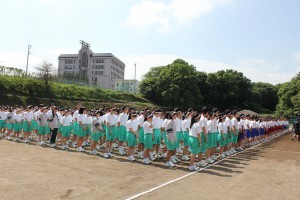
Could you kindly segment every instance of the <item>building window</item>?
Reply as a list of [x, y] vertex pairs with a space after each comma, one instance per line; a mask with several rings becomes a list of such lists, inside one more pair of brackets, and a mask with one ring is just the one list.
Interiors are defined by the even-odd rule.
[[104, 69], [104, 65], [95, 65], [95, 69]]
[[97, 82], [97, 77], [94, 77], [94, 81]]
[[96, 59], [96, 63], [104, 63], [104, 59]]
[[65, 60], [65, 64], [73, 64], [73, 60]]
[[73, 69], [73, 66], [71, 66], [65, 65], [65, 68], [66, 70]]
[[95, 71], [95, 75], [103, 75], [103, 71]]
[[130, 84], [133, 85], [133, 83]]

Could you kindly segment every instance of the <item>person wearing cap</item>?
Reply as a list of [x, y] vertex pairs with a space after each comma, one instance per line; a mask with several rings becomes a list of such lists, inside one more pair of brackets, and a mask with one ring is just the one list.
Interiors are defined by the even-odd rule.
[[70, 116], [70, 112], [69, 110], [65, 110], [64, 112], [64, 116], [62, 116], [61, 120], [61, 124], [62, 140], [62, 148], [61, 146], [62, 150], [64, 150], [69, 149], [67, 145], [67, 141], [69, 138], [71, 133], [72, 127], [72, 121], [73, 119], [71, 115]]
[[108, 114], [107, 113], [106, 120], [106, 140], [105, 151], [104, 158], [108, 158], [113, 156], [111, 152], [112, 150], [112, 142], [116, 139], [117, 131], [118, 131], [117, 122], [115, 119], [115, 116], [116, 108], [112, 108]]
[[144, 149], [145, 147], [144, 154], [144, 158], [143, 163], [147, 165], [151, 163], [151, 160], [149, 159], [150, 154], [149, 154], [152, 148], [153, 148], [153, 144], [152, 143], [154, 138], [153, 133], [153, 129], [152, 122], [153, 116], [151, 113], [150, 115], [146, 117], [146, 121], [143, 123], [144, 137]]
[[39, 129], [39, 143], [37, 143], [41, 146], [45, 146], [45, 141], [44, 143], [45, 137], [45, 136], [48, 132], [47, 128], [48, 124], [48, 118], [47, 114], [48, 110], [47, 107], [45, 107], [41, 109], [41, 112], [38, 117]]
[[190, 160], [188, 156], [189, 140], [189, 135], [191, 124], [191, 120], [193, 112], [187, 112], [182, 123], [183, 137], [184, 148], [182, 158], [180, 158], [184, 161], [186, 161]]
[[[155, 111], [154, 114], [152, 122], [154, 135], [153, 146], [154, 144], [153, 151], [155, 150], [156, 151], [156, 155], [155, 158], [160, 158], [159, 152], [159, 148], [161, 143], [161, 139], [162, 133], [161, 135], [162, 126], [162, 122], [163, 122], [160, 116], [161, 116], [161, 109], [160, 111], [159, 109]], [[153, 154], [152, 151], [150, 154], [152, 155], [151, 157], [153, 157]]]
[[137, 117], [138, 129], [139, 136], [138, 143], [138, 156], [139, 158], [143, 158], [144, 156], [143, 157], [144, 152], [143, 154], [144, 148], [144, 129], [143, 125], [145, 121], [145, 112], [143, 111], [141, 111], [139, 116]]
[[176, 133], [176, 122], [177, 114], [176, 112], [172, 112], [169, 120], [168, 121], [166, 128], [166, 136], [167, 154], [165, 166], [169, 167], [173, 167], [175, 166], [174, 163], [176, 164], [177, 162], [174, 157], [176, 150], [176, 140], [177, 142]]
[[127, 121], [127, 138], [128, 150], [127, 152], [128, 156], [128, 160], [131, 161], [135, 161], [134, 152], [134, 148], [137, 144], [137, 139], [139, 136], [137, 131], [138, 129], [138, 124], [136, 120], [137, 115], [135, 114], [131, 114], [131, 118]]
[[[197, 116], [193, 116], [191, 123], [192, 123], [189, 130], [189, 144], [191, 151], [191, 155], [189, 169], [190, 171], [194, 171], [199, 170], [199, 168], [195, 163], [196, 154], [197, 155], [202, 154], [201, 151], [202, 138], [201, 135], [201, 128], [199, 122], [201, 116], [199, 115]], [[205, 166], [205, 164], [199, 163], [199, 165], [201, 165]]]

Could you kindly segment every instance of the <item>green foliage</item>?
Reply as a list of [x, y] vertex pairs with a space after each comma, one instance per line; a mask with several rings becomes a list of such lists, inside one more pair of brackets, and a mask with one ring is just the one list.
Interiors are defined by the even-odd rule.
[[150, 99], [159, 104], [168, 107], [179, 107], [185, 109], [189, 107], [193, 107], [198, 108], [203, 99], [200, 92], [198, 85], [198, 79], [197, 72], [195, 67], [180, 59], [176, 59], [172, 64], [166, 66], [160, 67], [151, 68], [150, 72], [145, 75], [143, 80], [140, 85], [140, 90], [145, 97]]
[[[4, 76], [0, 76], [0, 94], [7, 94], [14, 95], [35, 97], [42, 98], [47, 98], [67, 100], [85, 101], [106, 102], [134, 102], [149, 103], [146, 99], [134, 94], [119, 92], [100, 88], [96, 87], [88, 87], [72, 85], [50, 82], [47, 86], [44, 81], [36, 79], [18, 77]], [[3, 102], [3, 100], [0, 100], [0, 104]]]
[[267, 109], [271, 111], [275, 111], [276, 107], [276, 106], [278, 103], [277, 89], [274, 85], [267, 83], [257, 82], [259, 83], [253, 83], [252, 86], [252, 99], [251, 97], [252, 102], [257, 104], [261, 106], [263, 108]]
[[286, 116], [295, 115], [299, 114], [300, 110], [300, 72], [290, 81], [280, 85], [279, 88], [278, 92], [279, 102], [276, 108], [277, 108], [276, 114], [279, 116], [282, 115]]

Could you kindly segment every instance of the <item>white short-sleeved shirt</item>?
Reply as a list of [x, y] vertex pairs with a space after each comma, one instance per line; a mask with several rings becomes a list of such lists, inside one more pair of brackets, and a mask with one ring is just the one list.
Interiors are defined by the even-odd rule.
[[[249, 121], [247, 118], [245, 121], [244, 119], [244, 128], [245, 130], [249, 129], [250, 126]], [[248, 128], [248, 126], [249, 126], [249, 127]]]
[[150, 128], [151, 124], [147, 121], [146, 120], [143, 124], [144, 132], [146, 134], [153, 134], [153, 128]]
[[207, 131], [208, 133], [212, 133], [213, 131], [213, 121], [212, 120], [208, 120], [207, 123]]
[[112, 126], [116, 125], [115, 115], [108, 113], [106, 117], [106, 122], [109, 123], [110, 126]]
[[82, 114], [78, 114], [77, 121], [78, 119], [78, 123], [81, 122], [83, 124], [87, 124], [87, 119], [86, 115]]
[[61, 122], [62, 126], [71, 126], [72, 120], [72, 116], [70, 115], [66, 116], [64, 116], [61, 118]]
[[31, 122], [29, 121], [33, 120], [33, 112], [24, 112], [24, 118], [25, 120]]
[[207, 132], [207, 119], [203, 116], [201, 115], [200, 121], [199, 122], [201, 130], [202, 131], [203, 126], [206, 130]]
[[6, 112], [2, 111], [0, 111], [0, 120], [5, 120], [6, 118]]
[[234, 116], [231, 121], [232, 122], [232, 126], [235, 126], [235, 130], [236, 129], [240, 128], [238, 126], [238, 122], [236, 118]]
[[187, 119], [186, 119], [182, 121], [182, 130], [185, 131], [189, 132], [190, 128], [190, 121]]
[[20, 114], [14, 114], [13, 119], [14, 120], [18, 122], [21, 122], [22, 118], [22, 115]]
[[127, 131], [131, 131], [130, 130], [131, 127], [135, 133], [136, 132], [138, 127], [137, 121], [133, 120], [128, 120], [127, 123], [127, 127], [126, 125]]
[[219, 122], [218, 127], [220, 134], [222, 131], [223, 135], [225, 133], [227, 133], [227, 128], [226, 123]]
[[177, 116], [176, 121], [176, 132], [180, 132], [182, 129], [182, 123], [181, 118], [180, 120]]
[[78, 118], [79, 112], [80, 111], [76, 110], [73, 115], [73, 119], [74, 121]]
[[243, 129], [244, 125], [244, 120], [242, 118], [238, 123], [238, 127], [239, 129]]
[[126, 114], [122, 112], [119, 116], [118, 119], [118, 123], [120, 123], [120, 126], [126, 126], [126, 124], [128, 120], [128, 114]]
[[162, 119], [160, 117], [156, 117], [154, 116], [152, 120], [153, 129], [160, 129], [162, 126]]
[[137, 117], [138, 124], [140, 127], [144, 127], [143, 126], [145, 119], [144, 115], [141, 115]]
[[189, 134], [189, 136], [194, 137], [199, 137], [197, 136], [201, 133], [201, 129], [200, 124], [201, 123], [198, 122], [194, 123], [190, 129]]
[[[162, 125], [163, 128], [166, 128], [168, 124], [168, 119], [164, 119]], [[153, 122], [152, 123], [153, 125]]]

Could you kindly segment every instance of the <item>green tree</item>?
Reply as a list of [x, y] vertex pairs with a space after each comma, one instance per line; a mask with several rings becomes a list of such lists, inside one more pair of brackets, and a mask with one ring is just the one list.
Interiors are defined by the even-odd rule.
[[140, 90], [143, 95], [151, 100], [164, 106], [173, 108], [178, 107], [185, 109], [189, 107], [200, 108], [203, 98], [200, 92], [198, 85], [198, 80], [196, 68], [183, 60], [177, 58], [173, 63], [166, 66], [151, 68], [150, 72], [145, 75], [140, 85]]
[[279, 88], [278, 92], [279, 102], [276, 108], [277, 108], [276, 114], [279, 115], [290, 116], [288, 115], [298, 114], [300, 111], [300, 93], [299, 95], [300, 87], [300, 72], [290, 81], [280, 85]]
[[269, 83], [265, 83], [260, 82], [256, 83], [253, 83], [252, 86], [252, 95], [253, 95], [251, 99], [253, 103], [254, 103], [258, 106], [258, 110], [260, 108], [267, 109], [271, 111], [275, 111], [276, 110], [276, 106], [278, 103], [278, 101], [277, 90], [275, 86]]

